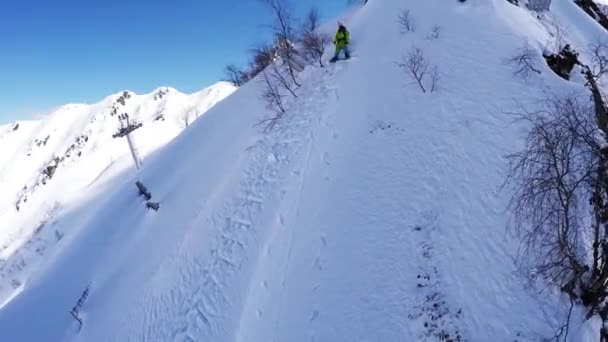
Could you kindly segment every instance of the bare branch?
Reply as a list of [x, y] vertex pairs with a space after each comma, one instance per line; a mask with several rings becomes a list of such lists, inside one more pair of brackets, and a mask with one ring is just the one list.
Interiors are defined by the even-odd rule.
[[283, 64], [279, 64], [280, 60], [273, 56], [274, 50], [268, 46], [260, 45], [256, 50], [258, 56], [264, 60], [269, 60], [268, 64], [262, 72], [264, 89], [261, 95], [266, 104], [266, 108], [272, 113], [269, 117], [262, 120], [259, 124], [265, 124], [265, 131], [271, 131], [286, 112], [286, 108], [284, 102], [285, 97], [290, 94], [294, 97], [298, 97], [295, 91], [295, 86], [288, 74], [287, 67]]
[[441, 33], [442, 28], [438, 25], [434, 25], [431, 30], [431, 32], [427, 35], [426, 39], [429, 40], [435, 40], [439, 38]]
[[317, 30], [319, 28], [320, 24], [320, 14], [318, 9], [314, 7], [308, 11], [302, 29], [303, 32], [313, 32]]
[[239, 87], [248, 82], [249, 80], [249, 75], [243, 70], [232, 64], [226, 66], [224, 70], [225, 77], [224, 80], [229, 82], [235, 86]]
[[252, 58], [249, 69], [247, 77], [250, 79], [252, 79], [259, 74], [266, 68], [270, 65], [270, 64], [276, 57], [276, 49], [272, 48], [264, 44], [260, 44], [255, 47], [251, 48], [250, 51]]
[[[585, 95], [580, 98], [573, 94], [564, 96], [552, 96], [539, 103], [539, 110], [533, 111], [522, 108], [520, 112], [513, 114], [518, 122], [522, 122], [529, 128], [525, 136], [525, 147], [520, 151], [508, 156], [510, 170], [505, 185], [511, 185], [514, 194], [510, 206], [515, 219], [512, 227], [521, 240], [521, 247], [518, 253], [519, 268], [527, 273], [531, 281], [540, 279], [553, 286], [560, 288], [574, 302], [580, 303], [589, 309], [588, 318], [599, 315], [605, 325], [608, 321], [607, 291], [608, 277], [608, 153], [605, 136], [598, 134], [598, 124], [593, 102]], [[555, 340], [566, 339], [568, 334], [568, 321], [557, 331]], [[607, 333], [603, 328], [601, 335]]]
[[261, 120], [258, 124], [265, 126], [264, 131], [271, 131], [281, 118], [282, 118], [286, 111], [283, 101], [284, 96], [281, 91], [281, 89], [276, 83], [272, 75], [266, 70], [262, 72], [264, 84], [264, 90], [262, 94], [262, 98], [266, 103], [266, 108], [270, 110], [273, 114], [265, 119]]
[[407, 57], [403, 56], [401, 61], [396, 63], [398, 66], [406, 70], [408, 74], [424, 93], [428, 92], [425, 83], [430, 82], [430, 91], [433, 92], [437, 90], [438, 83], [440, 79], [440, 75], [437, 67], [431, 65], [421, 49], [417, 47], [413, 47], [410, 51]]
[[558, 53], [564, 49], [564, 48], [567, 44], [567, 34], [564, 28], [559, 24], [555, 24], [554, 26], [554, 30], [552, 33], [553, 38], [554, 38], [553, 44], [554, 50], [555, 48], [554, 53]]
[[274, 20], [271, 26], [276, 42], [277, 55], [283, 60], [283, 64], [287, 67], [287, 71], [293, 82], [296, 86], [300, 86], [297, 73], [304, 69], [298, 60], [298, 52], [294, 45], [297, 40], [297, 34], [294, 25], [294, 19], [288, 6], [286, 0], [259, 0], [270, 8], [273, 14]]
[[591, 56], [592, 67], [591, 68], [593, 76], [596, 80], [600, 78], [608, 72], [608, 42], [603, 39], [599, 38], [594, 42], [589, 45], [589, 53]]
[[513, 73], [515, 77], [516, 76], [524, 78], [522, 79], [527, 79], [531, 73], [541, 74], [541, 72], [536, 66], [538, 62], [539, 58], [537, 52], [533, 49], [526, 43], [515, 52], [514, 56], [507, 59], [504, 63], [512, 65], [515, 69]]
[[302, 49], [302, 55], [306, 61], [312, 64], [317, 64], [321, 67], [324, 67], [323, 56], [327, 47], [330, 43], [331, 39], [328, 35], [318, 32], [319, 22], [319, 11], [313, 8], [309, 11], [304, 24], [301, 30], [300, 38], [300, 42]]
[[398, 24], [400, 25], [401, 31], [402, 34], [406, 34], [408, 33], [415, 32], [416, 28], [416, 23], [410, 10], [406, 9], [400, 12], [398, 16]]

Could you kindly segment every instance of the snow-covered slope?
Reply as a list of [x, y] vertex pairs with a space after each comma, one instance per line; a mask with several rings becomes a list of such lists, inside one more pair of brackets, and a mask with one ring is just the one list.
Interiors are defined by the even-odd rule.
[[[342, 19], [351, 28], [355, 59], [323, 69], [309, 67], [302, 73], [298, 99], [289, 99], [287, 115], [274, 130], [266, 134], [256, 125], [268, 112], [259, 98], [260, 82], [250, 82], [207, 112], [187, 130], [148, 159], [138, 175], [122, 171], [106, 176], [105, 191], [91, 194], [88, 200], [55, 216], [59, 222], [76, 222], [72, 231], [24, 285], [21, 292], [0, 310], [0, 333], [10, 341], [392, 341], [536, 341], [552, 336], [569, 308], [559, 294], [540, 296], [526, 287], [512, 262], [519, 243], [506, 233], [509, 193], [498, 191], [505, 178], [505, 155], [521, 146], [521, 132], [504, 113], [519, 103], [533, 103], [549, 92], [585, 91], [581, 83], [563, 81], [542, 63], [538, 65], [542, 72], [526, 81], [513, 76], [513, 67], [503, 62], [526, 42], [541, 52], [550, 37], [547, 18], [599, 34], [607, 34], [573, 4], [560, 4], [542, 18], [502, 0], [441, 1], [437, 0], [373, 0]], [[417, 46], [440, 72], [438, 91], [423, 93], [394, 63]], [[583, 311], [574, 310], [570, 341], [594, 341], [594, 322], [585, 323]], [[159, 212], [147, 211], [135, 188], [136, 179], [145, 183], [160, 206]], [[395, 19], [401, 9], [409, 9], [416, 20], [416, 32], [402, 35]], [[69, 314], [87, 288], [87, 296], [78, 307], [82, 328]], [[585, 44], [584, 35], [573, 31], [572, 44]], [[440, 28], [437, 40], [429, 35], [437, 24]]]
[[132, 172], [133, 164], [126, 140], [112, 138], [119, 128], [118, 114], [128, 113], [131, 119], [143, 125], [133, 133], [135, 144], [143, 158], [175, 137], [191, 122], [234, 91], [234, 87], [225, 83], [220, 83], [196, 93], [185, 95], [172, 88], [160, 88], [150, 94], [138, 95], [131, 92], [124, 92], [110, 96], [94, 105], [72, 104], [59, 108], [40, 121], [19, 122], [0, 127], [0, 262], [0, 304], [27, 279], [28, 270], [73, 228], [73, 224], [57, 219], [73, 206], [82, 205], [86, 199], [94, 193], [106, 191], [108, 186], [107, 181], [122, 172]]

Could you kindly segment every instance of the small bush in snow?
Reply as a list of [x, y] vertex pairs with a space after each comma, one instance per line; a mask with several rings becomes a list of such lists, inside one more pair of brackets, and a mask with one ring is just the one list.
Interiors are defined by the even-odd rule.
[[550, 33], [553, 40], [547, 44], [550, 48], [545, 49], [545, 54], [558, 53], [561, 51], [567, 46], [568, 42], [567, 32], [565, 28], [558, 24], [553, 25], [553, 31]]
[[261, 46], [250, 49], [250, 52], [252, 56], [252, 60], [250, 63], [249, 78], [252, 79], [256, 76], [260, 74], [272, 61], [275, 57], [276, 53], [276, 49], [269, 49], [264, 45], [259, 45]]
[[427, 35], [426, 39], [429, 40], [435, 40], [439, 38], [442, 29], [441, 26], [438, 25], [434, 25], [431, 30], [431, 32]]
[[266, 107], [272, 114], [258, 123], [265, 125], [265, 131], [271, 131], [286, 112], [286, 107], [284, 103], [285, 98], [289, 95], [297, 97], [296, 91], [297, 85], [290, 75], [289, 68], [283, 60], [274, 55], [275, 50], [269, 46], [261, 45], [257, 48], [257, 55], [267, 55], [270, 61], [268, 65], [262, 72], [262, 80], [263, 90], [261, 96], [266, 105]]
[[512, 65], [515, 69], [513, 73], [517, 76], [527, 79], [531, 73], [541, 74], [541, 72], [537, 66], [539, 58], [538, 53], [533, 49], [526, 43], [526, 44], [518, 49], [514, 55], [505, 61], [508, 64]]
[[286, 112], [286, 108], [284, 102], [285, 95], [279, 81], [277, 81], [274, 71], [268, 71], [264, 70], [262, 73], [263, 77], [264, 87], [262, 98], [266, 102], [266, 107], [272, 114], [258, 123], [264, 126], [264, 131], [271, 131], [274, 127]]
[[317, 64], [321, 67], [324, 67], [323, 56], [327, 47], [331, 41], [331, 39], [328, 35], [318, 32], [320, 18], [318, 10], [313, 8], [308, 13], [301, 31], [299, 40], [301, 45], [303, 57], [311, 64]]
[[[587, 318], [599, 316], [607, 327], [608, 320], [608, 292], [605, 287], [608, 282], [608, 149], [605, 136], [598, 133], [596, 110], [586, 96], [579, 98], [575, 95], [559, 97], [553, 96], [541, 102], [539, 111], [530, 111], [524, 108], [521, 113], [515, 113], [517, 120], [530, 127], [525, 136], [525, 147], [520, 151], [508, 156], [510, 170], [507, 182], [514, 190], [511, 207], [515, 219], [513, 227], [522, 242], [518, 257], [519, 267], [529, 275], [531, 281], [542, 280], [560, 289], [567, 294], [572, 302], [583, 305], [588, 311]], [[602, 342], [608, 335], [606, 330], [602, 329]]]
[[420, 48], [415, 47], [412, 48], [407, 56], [403, 56], [401, 61], [396, 63], [400, 68], [404, 69], [407, 74], [413, 79], [414, 83], [418, 85], [424, 94], [428, 91], [433, 92], [437, 90], [440, 77], [437, 66], [432, 66]]
[[406, 34], [408, 33], [415, 32], [416, 28], [416, 23], [411, 11], [406, 9], [401, 11], [398, 16], [398, 23], [400, 27], [401, 31], [402, 34]]
[[230, 65], [226, 66], [224, 70], [224, 80], [231, 83], [235, 86], [239, 87], [243, 85], [249, 81], [249, 76], [247, 72], [231, 63]]

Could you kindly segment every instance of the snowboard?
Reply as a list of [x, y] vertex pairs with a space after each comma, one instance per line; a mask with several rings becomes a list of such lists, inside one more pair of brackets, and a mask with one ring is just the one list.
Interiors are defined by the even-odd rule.
[[329, 60], [328, 62], [332, 64], [339, 62], [347, 62], [356, 58], [353, 56], [352, 56], [348, 59], [341, 58], [337, 60]]

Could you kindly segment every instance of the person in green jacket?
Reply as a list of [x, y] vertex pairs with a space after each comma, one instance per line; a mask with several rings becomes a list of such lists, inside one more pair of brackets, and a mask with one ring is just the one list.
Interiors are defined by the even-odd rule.
[[334, 38], [334, 42], [336, 49], [334, 57], [329, 62], [336, 62], [339, 58], [341, 51], [344, 51], [345, 59], [350, 59], [350, 52], [348, 47], [350, 40], [350, 33], [346, 28], [343, 23], [339, 22], [338, 24], [339, 26], [338, 30]]

